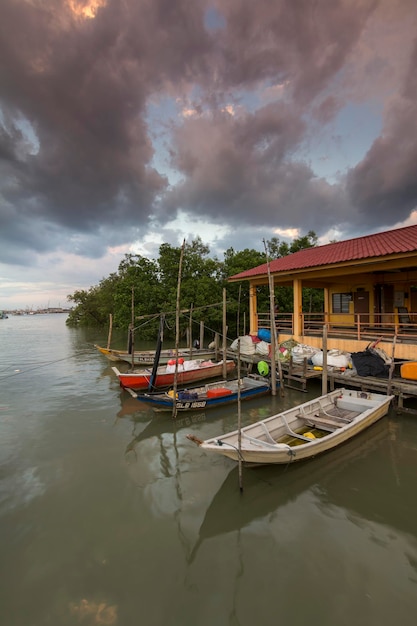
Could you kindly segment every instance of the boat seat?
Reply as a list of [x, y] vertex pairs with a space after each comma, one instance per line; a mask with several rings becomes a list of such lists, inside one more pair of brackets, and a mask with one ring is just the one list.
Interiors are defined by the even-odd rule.
[[360, 412], [347, 409], [343, 409], [336, 406], [326, 409], [320, 404], [319, 416], [327, 417], [334, 420], [338, 420], [345, 423], [349, 423], [356, 417], [360, 414]]
[[277, 443], [273, 438], [265, 423], [261, 422], [260, 424], [262, 427], [262, 428], [264, 431], [268, 441], [271, 443], [275, 444]]
[[282, 448], [289, 449], [290, 451], [290, 446], [288, 444], [277, 442], [271, 443], [268, 441], [264, 441], [258, 438], [255, 438], [250, 436], [243, 432], [242, 431], [242, 436], [248, 440], [248, 441], [254, 445], [264, 446], [268, 448], [274, 448], [272, 449]]
[[[326, 408], [320, 403], [320, 408], [318, 412], [318, 415], [321, 416], [347, 423], [347, 424], [360, 414], [358, 411], [353, 411], [349, 409], [341, 409], [336, 405]], [[315, 412], [314, 415], [317, 415]]]
[[306, 437], [300, 433], [295, 432], [289, 425], [286, 418], [284, 414], [282, 414], [281, 417], [285, 425], [287, 434], [294, 438], [302, 440], [306, 442], [311, 443], [311, 438], [307, 437]]
[[326, 430], [332, 432], [337, 429], [342, 427], [344, 424], [343, 422], [332, 419], [326, 415], [320, 412], [318, 412], [309, 415], [305, 414], [298, 414], [297, 418], [305, 422], [310, 426], [315, 426], [321, 429]]

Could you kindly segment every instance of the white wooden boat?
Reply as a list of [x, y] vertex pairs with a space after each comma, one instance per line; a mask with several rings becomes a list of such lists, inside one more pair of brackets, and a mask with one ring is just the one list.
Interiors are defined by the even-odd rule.
[[260, 421], [244, 427], [238, 430], [203, 441], [192, 435], [186, 436], [208, 453], [220, 454], [236, 461], [240, 459], [246, 463], [261, 464], [285, 464], [296, 461], [308, 459], [342, 444], [373, 424], [387, 413], [393, 396], [343, 389], [338, 389], [327, 394]]

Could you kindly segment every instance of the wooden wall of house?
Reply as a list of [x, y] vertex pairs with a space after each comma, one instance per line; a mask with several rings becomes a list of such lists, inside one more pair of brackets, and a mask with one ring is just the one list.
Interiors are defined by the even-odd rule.
[[[417, 313], [417, 271], [413, 272], [407, 272], [372, 274], [353, 275], [348, 281], [335, 283], [329, 287], [329, 298], [331, 309], [329, 313], [329, 323], [348, 325], [355, 325], [355, 311], [364, 317], [360, 318], [365, 321], [368, 315], [367, 324], [392, 324], [399, 323], [398, 312], [398, 307], [405, 307], [409, 313]], [[351, 300], [349, 304], [349, 313], [339, 313], [335, 314], [332, 308], [333, 294], [351, 294]]]

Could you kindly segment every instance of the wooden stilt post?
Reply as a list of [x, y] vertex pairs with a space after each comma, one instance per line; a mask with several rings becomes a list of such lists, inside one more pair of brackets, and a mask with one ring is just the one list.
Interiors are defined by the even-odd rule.
[[202, 349], [204, 345], [204, 322], [202, 319], [200, 322], [200, 348]]
[[193, 304], [192, 302], [190, 309], [189, 328], [189, 341], [188, 346], [190, 353], [190, 359], [192, 359], [193, 355], [193, 349], [192, 330], [192, 322], [193, 308]]
[[395, 364], [394, 357], [395, 359], [395, 349], [397, 337], [396, 333], [393, 338], [392, 350], [391, 359], [391, 363], [389, 369], [389, 377], [387, 389], [387, 395], [391, 395], [392, 380]]
[[241, 283], [239, 286], [238, 301], [237, 320], [237, 329], [236, 336], [239, 337], [240, 335], [240, 315], [241, 295]]

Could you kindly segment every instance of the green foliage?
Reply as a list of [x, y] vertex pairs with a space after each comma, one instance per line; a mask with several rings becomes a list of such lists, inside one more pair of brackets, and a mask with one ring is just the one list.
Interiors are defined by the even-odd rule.
[[290, 247], [290, 253], [293, 253], [305, 248], [316, 247], [318, 240], [317, 236], [314, 231], [309, 231], [307, 235], [298, 238], [293, 241]]
[[[99, 284], [87, 290], [79, 290], [68, 296], [68, 300], [75, 304], [67, 319], [68, 326], [106, 326], [112, 313], [114, 327], [127, 329], [132, 322], [143, 340], [156, 338], [159, 321], [151, 317], [163, 312], [166, 313], [167, 327], [164, 335], [168, 338], [175, 337], [175, 316], [179, 266], [182, 247], [174, 247], [166, 243], [160, 246], [158, 260], [150, 260], [139, 255], [127, 254], [119, 265], [117, 272], [101, 280]], [[249, 320], [249, 281], [227, 283], [229, 277], [267, 262], [266, 253], [247, 248], [236, 252], [232, 247], [225, 251], [223, 262], [210, 256], [210, 249], [198, 237], [191, 242], [184, 245], [184, 251], [181, 278], [180, 303], [181, 314], [180, 331], [184, 337], [189, 325], [189, 314], [184, 313], [192, 308], [193, 337], [198, 337], [200, 321], [204, 322], [205, 328], [222, 333], [222, 315], [223, 289], [227, 288], [227, 314], [228, 336], [233, 337], [242, 332], [243, 319]], [[317, 245], [317, 236], [311, 230], [307, 235], [294, 240], [290, 246], [274, 237], [266, 244], [269, 260], [279, 258], [303, 248]], [[276, 291], [276, 301], [281, 311], [292, 311], [292, 288], [278, 287]], [[306, 290], [303, 299], [305, 310], [322, 310], [322, 293], [317, 290]], [[258, 309], [267, 311], [269, 307], [268, 287], [258, 288]]]
[[[227, 279], [242, 272], [266, 263], [266, 254], [256, 250], [247, 248], [237, 252], [231, 247], [225, 251], [221, 273], [223, 281], [223, 286], [227, 287], [227, 296], [228, 304], [227, 306], [229, 327], [228, 332], [229, 336], [236, 336], [243, 333], [243, 320], [249, 321], [249, 285], [248, 281], [232, 283], [227, 283]], [[257, 305], [263, 307], [263, 294], [259, 290], [258, 294], [259, 300]]]
[[[280, 258], [304, 249], [317, 246], [318, 239], [315, 231], [309, 231], [307, 235], [296, 238], [290, 245], [285, 242], [280, 242], [278, 238], [274, 237], [270, 240], [266, 242], [268, 253], [270, 260]], [[322, 289], [304, 288], [302, 302], [303, 312], [322, 312], [324, 305], [324, 297]], [[291, 287], [286, 287], [278, 286], [275, 290], [275, 300], [277, 307], [280, 312], [293, 312], [293, 291]], [[266, 311], [269, 310], [269, 304], [265, 305], [261, 309], [258, 300], [258, 310]]]

